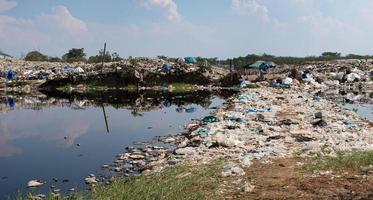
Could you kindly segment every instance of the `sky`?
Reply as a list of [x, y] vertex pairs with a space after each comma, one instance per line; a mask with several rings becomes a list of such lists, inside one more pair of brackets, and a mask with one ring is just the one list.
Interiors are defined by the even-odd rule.
[[189, 0], [34, 0], [0, 0], [0, 50], [13, 56], [19, 57], [32, 50], [37, 50], [51, 56], [61, 56], [72, 48], [84, 48], [88, 56], [97, 54], [106, 41], [109, 52], [118, 52], [121, 57], [136, 56], [154, 56], [163, 55], [172, 57], [195, 56], [227, 58], [231, 57], [244, 56], [251, 53], [260, 54], [266, 53], [281, 56], [305, 56], [318, 55], [326, 51], [340, 52], [344, 54], [354, 53], [359, 54], [373, 54], [373, 42], [371, 38], [373, 31], [373, 1], [368, 0]]

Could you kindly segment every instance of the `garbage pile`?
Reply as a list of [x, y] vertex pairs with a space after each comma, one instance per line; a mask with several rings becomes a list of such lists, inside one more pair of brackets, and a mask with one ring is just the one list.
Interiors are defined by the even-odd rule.
[[[139, 72], [143, 73], [148, 72], [160, 74], [179, 74], [197, 71], [200, 69], [195, 58], [191, 57], [180, 58], [170, 61], [170, 59], [165, 60], [158, 58], [152, 58], [142, 57], [125, 59], [121, 61], [104, 63], [103, 68], [101, 63], [93, 64], [81, 62], [70, 63], [56, 62], [30, 62], [14, 58], [6, 57], [4, 58], [0, 58], [0, 80], [6, 81], [21, 80], [50, 80], [58, 78], [63, 78], [69, 76], [81, 76], [96, 75], [102, 72], [104, 73], [118, 71], [125, 71], [130, 69], [134, 69]], [[214, 67], [215, 70], [211, 70], [213, 76], [219, 75], [219, 77], [226, 74], [226, 70], [220, 68]]]
[[240, 176], [244, 173], [241, 167], [249, 167], [255, 159], [264, 162], [270, 162], [274, 159], [296, 156], [305, 157], [312, 157], [318, 155], [334, 156], [338, 151], [355, 150], [373, 150], [373, 127], [370, 121], [364, 120], [352, 111], [342, 110], [338, 104], [325, 99], [315, 99], [313, 94], [303, 89], [303, 85], [297, 84], [288, 89], [281, 89], [264, 86], [260, 88], [242, 90], [241, 94], [233, 97], [223, 106], [210, 115], [186, 125], [186, 133], [162, 137], [158, 140], [171, 146], [172, 151], [163, 150], [159, 157], [154, 152], [156, 148], [150, 147], [143, 149], [129, 149], [119, 162], [115, 162], [113, 169], [119, 166], [118, 172], [129, 171], [129, 172], [146, 170], [147, 171], [161, 170], [164, 165], [173, 165], [180, 162], [208, 162], [215, 159], [222, 158], [227, 159], [235, 164], [227, 164], [222, 171], [222, 176]]
[[[305, 157], [312, 157], [318, 155], [334, 156], [338, 151], [359, 150], [373, 150], [373, 129], [372, 122], [364, 119], [352, 111], [342, 109], [339, 103], [333, 99], [326, 98], [329, 90], [354, 90], [359, 89], [359, 85], [364, 85], [364, 91], [372, 88], [372, 74], [373, 60], [366, 60], [358, 62], [347, 61], [340, 61], [313, 63], [312, 65], [290, 66], [280, 74], [278, 80], [269, 80], [257, 83], [258, 88], [251, 88], [241, 87], [240, 94], [232, 96], [221, 108], [199, 120], [192, 122], [185, 127], [187, 132], [180, 135], [169, 136], [160, 140], [166, 144], [173, 143], [175, 147], [172, 152], [162, 156], [156, 163], [148, 162], [145, 168], [150, 170], [153, 168], [158, 169], [162, 166], [182, 162], [208, 162], [213, 159], [224, 158], [234, 163], [225, 165], [222, 176], [239, 176], [243, 174], [240, 167], [249, 167], [254, 159], [263, 162], [270, 162], [274, 159], [296, 156]], [[357, 96], [348, 93], [340, 95], [344, 98], [357, 100]]]
[[265, 87], [261, 88], [244, 90], [240, 96], [232, 99], [228, 105], [219, 109], [214, 115], [205, 117], [198, 123], [188, 124], [189, 132], [180, 141], [171, 158], [182, 158], [179, 160], [186, 160], [198, 162], [221, 157], [229, 158], [247, 166], [255, 159], [265, 162], [275, 158], [289, 157], [295, 155], [306, 157], [318, 155], [335, 155], [337, 151], [358, 149], [367, 150], [373, 150], [373, 128], [368, 121], [362, 119], [353, 112], [344, 111], [336, 104], [325, 99], [315, 100], [312, 94], [303, 90], [301, 85], [289, 89], [281, 90]]
[[71, 63], [47, 62], [30, 62], [14, 58], [7, 57], [5, 58], [0, 58], [0, 80], [6, 81], [10, 82], [14, 80], [42, 80], [58, 78], [65, 77], [72, 74], [76, 74], [79, 75], [87, 73], [93, 70], [93, 65], [81, 62]]

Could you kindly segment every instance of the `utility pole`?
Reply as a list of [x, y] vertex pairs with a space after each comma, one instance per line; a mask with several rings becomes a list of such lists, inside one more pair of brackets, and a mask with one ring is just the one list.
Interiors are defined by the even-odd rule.
[[101, 74], [103, 73], [104, 63], [106, 52], [106, 41], [104, 44], [104, 49], [102, 57], [102, 61]]
[[[102, 104], [102, 108], [104, 116], [105, 123], [106, 127], [107, 133], [109, 133], [109, 128], [107, 118], [105, 109], [104, 104], [103, 102]], [[106, 52], [106, 41], [104, 44], [104, 49], [102, 57], [102, 61], [101, 72], [101, 77], [103, 73], [104, 63]]]
[[104, 105], [104, 103], [101, 104], [104, 116], [104, 117], [106, 128], [107, 133], [109, 133], [109, 128], [108, 124], [107, 117]]
[[230, 72], [232, 72], [234, 70], [233, 61], [232, 59], [229, 59], [230, 63]]

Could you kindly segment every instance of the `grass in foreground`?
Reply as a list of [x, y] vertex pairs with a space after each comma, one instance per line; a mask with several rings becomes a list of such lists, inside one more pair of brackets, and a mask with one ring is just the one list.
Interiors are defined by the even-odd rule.
[[107, 200], [122, 199], [129, 199], [133, 200], [140, 199], [168, 199], [172, 200], [179, 199], [210, 199], [217, 194], [215, 194], [219, 185], [219, 177], [222, 167], [222, 163], [217, 161], [212, 164], [200, 167], [188, 166], [182, 166], [168, 167], [161, 172], [127, 179], [118, 179], [110, 185], [97, 187], [92, 194], [92, 199], [103, 199]]
[[[46, 200], [79, 200], [88, 199], [107, 200], [128, 199], [132, 200], [157, 199], [169, 200], [186, 199], [214, 199], [217, 190], [222, 178], [220, 176], [223, 164], [223, 161], [215, 161], [210, 164], [199, 166], [193, 166], [185, 165], [168, 167], [158, 173], [144, 174], [137, 177], [127, 178], [122, 178], [118, 179], [109, 185], [99, 185], [89, 194], [78, 193], [72, 196], [55, 197], [51, 194], [46, 196]], [[36, 194], [29, 193], [25, 195], [21, 194], [17, 195], [14, 199], [20, 200], [33, 199], [39, 199]]]
[[373, 151], [340, 151], [342, 152], [338, 152], [336, 157], [321, 157], [317, 158], [311, 162], [303, 166], [303, 169], [307, 171], [325, 170], [342, 171], [358, 171], [362, 168], [360, 167], [365, 167], [371, 165], [373, 165]]
[[30, 192], [26, 194], [22, 194], [20, 191], [15, 197], [9, 197], [6, 199], [11, 200], [51, 200], [81, 200], [90, 199], [89, 196], [82, 193], [78, 193], [71, 195], [67, 196], [63, 196], [59, 195], [57, 196], [52, 194], [52, 192], [51, 192], [45, 196], [45, 198], [38, 196], [40, 195], [36, 192]]

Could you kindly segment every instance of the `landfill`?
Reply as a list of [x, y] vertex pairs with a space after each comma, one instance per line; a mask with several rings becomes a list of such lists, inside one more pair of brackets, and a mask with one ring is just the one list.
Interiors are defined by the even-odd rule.
[[[373, 150], [373, 123], [356, 114], [353, 110], [344, 109], [340, 106], [345, 103], [361, 102], [372, 104], [372, 80], [373, 60], [360, 61], [358, 66], [350, 60], [314, 63], [313, 65], [289, 66], [279, 74], [269, 73], [265, 81], [255, 83], [257, 88], [241, 88], [240, 93], [234, 95], [222, 106], [210, 115], [185, 125], [186, 132], [176, 135], [171, 135], [160, 140], [172, 146], [168, 149], [173, 151], [162, 150], [163, 154], [157, 159], [148, 157], [149, 152], [153, 152], [149, 146], [146, 151], [141, 148], [133, 153], [133, 150], [125, 152], [131, 163], [134, 159], [131, 155], [143, 155], [137, 162], [144, 158], [143, 166], [137, 171], [142, 172], [160, 171], [164, 166], [185, 162], [206, 163], [220, 158], [229, 161], [222, 170], [222, 176], [244, 176], [243, 168], [247, 168], [255, 161], [270, 163], [273, 159], [286, 158], [296, 156], [305, 158], [319, 156], [334, 156], [340, 151], [363, 150]], [[122, 164], [129, 161], [116, 162], [118, 171], [126, 171], [126, 166]], [[363, 91], [357, 92], [363, 87]]]
[[[363, 150], [373, 150], [373, 122], [359, 116], [352, 110], [343, 109], [340, 104], [351, 103], [363, 103], [372, 104], [373, 78], [373, 60], [337, 60], [325, 62], [314, 62], [301, 65], [284, 65], [269, 69], [269, 73], [265, 74], [263, 81], [255, 82], [251, 73], [241, 75], [240, 92], [232, 96], [219, 108], [209, 115], [185, 125], [185, 132], [175, 135], [159, 138], [159, 142], [164, 142], [166, 146], [146, 145], [139, 147], [129, 147], [117, 155], [113, 163], [105, 163], [103, 168], [124, 176], [128, 176], [161, 170], [165, 166], [179, 163], [192, 162], [200, 163], [222, 158], [229, 161], [222, 170], [222, 176], [241, 176], [245, 174], [242, 168], [248, 168], [254, 160], [267, 163], [274, 159], [296, 156], [302, 157], [329, 156], [335, 156], [338, 151]], [[73, 63], [68, 66], [64, 63], [31, 63], [10, 58], [1, 60], [1, 73], [8, 82], [18, 78], [45, 80], [77, 74], [99, 74], [100, 70], [109, 71], [122, 70], [134, 65], [134, 61], [130, 59], [115, 63], [105, 63], [106, 67], [102, 68], [98, 65], [82, 63]], [[162, 74], [173, 73], [179, 70], [196, 72], [198, 68], [192, 58], [180, 59], [170, 62], [156, 58], [137, 58], [136, 63], [136, 71], [146, 70]], [[216, 67], [208, 77], [212, 79], [223, 76], [228, 73], [226, 69]], [[94, 184], [98, 182], [95, 176], [89, 176], [84, 180], [89, 184]], [[193, 108], [180, 108], [180, 112], [193, 112]], [[171, 103], [165, 101], [162, 106], [169, 107]]]
[[[101, 63], [94, 63], [96, 64], [81, 62], [66, 63], [64, 62], [45, 62], [27, 61], [20, 59], [9, 57], [0, 57], [0, 82], [8, 82], [20, 80], [43, 80], [43, 81], [69, 77], [74, 76], [81, 76], [85, 77], [95, 75], [112, 72], [127, 72], [135, 68], [135, 75], [140, 78], [141, 74], [152, 73], [161, 75], [170, 74], [180, 74], [198, 71], [200, 69], [195, 58], [191, 57], [180, 58], [173, 61], [161, 59], [162, 58], [150, 58], [144, 57], [130, 58], [115, 62], [106, 62], [102, 65]], [[215, 66], [211, 66], [211, 70], [209, 72], [205, 72], [205, 75], [212, 79], [218, 79], [227, 74], [228, 69]]]

